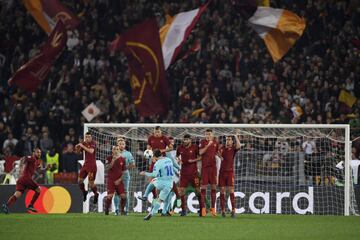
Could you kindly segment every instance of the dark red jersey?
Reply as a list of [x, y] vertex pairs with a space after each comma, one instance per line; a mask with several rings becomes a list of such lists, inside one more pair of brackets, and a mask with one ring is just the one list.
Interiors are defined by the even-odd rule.
[[[165, 148], [170, 145], [170, 141], [169, 140], [166, 136], [162, 135], [161, 137], [156, 137], [153, 135], [151, 135], [148, 139], [148, 145], [151, 146], [152, 150], [158, 149], [161, 150], [167, 149]], [[165, 156], [166, 154], [164, 151], [162, 155]]]
[[234, 171], [234, 160], [237, 150], [234, 146], [230, 147], [223, 146], [220, 150], [221, 155], [223, 159], [221, 163], [220, 172]]
[[[124, 158], [120, 156], [115, 161], [112, 167], [108, 171], [108, 178], [114, 181], [118, 179], [122, 176], [123, 171], [127, 170], [126, 169], [126, 162], [125, 158]], [[107, 163], [109, 164], [112, 162], [113, 158], [113, 156], [108, 156], [107, 159]]]
[[96, 143], [93, 141], [89, 142], [91, 143], [84, 142], [83, 145], [88, 148], [93, 148], [94, 150], [93, 154], [86, 151], [84, 151], [85, 153], [85, 161], [84, 166], [91, 166], [96, 167]]
[[176, 155], [179, 156], [181, 156], [182, 165], [180, 174], [183, 175], [192, 175], [197, 174], [197, 166], [196, 162], [190, 163], [189, 160], [192, 159], [196, 159], [198, 156], [198, 146], [194, 144], [192, 144], [188, 147], [184, 146], [185, 145], [180, 145], [177, 149]]
[[32, 178], [33, 174], [34, 174], [36, 169], [40, 166], [40, 160], [36, 158], [33, 156], [27, 156], [26, 158], [25, 156], [24, 165], [20, 177], [25, 177]]
[[[202, 159], [201, 157], [202, 163], [202, 168], [209, 167], [216, 167], [216, 161], [215, 157], [218, 152], [219, 148], [219, 145], [217, 141], [213, 140], [212, 143], [213, 144], [209, 147], [208, 148], [205, 153], [202, 154]], [[199, 150], [205, 147], [205, 146], [210, 142], [205, 139], [202, 139], [199, 146]]]

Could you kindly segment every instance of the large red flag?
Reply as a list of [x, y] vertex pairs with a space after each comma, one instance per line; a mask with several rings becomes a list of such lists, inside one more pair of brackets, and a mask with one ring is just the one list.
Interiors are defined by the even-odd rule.
[[40, 53], [20, 68], [8, 82], [10, 86], [14, 84], [23, 89], [30, 92], [35, 91], [42, 82], [46, 77], [51, 67], [55, 61], [62, 51], [66, 43], [67, 39], [66, 28], [62, 21], [58, 21], [56, 25], [42, 49]]
[[155, 18], [154, 18], [134, 26], [123, 34], [122, 45], [127, 56], [129, 65], [131, 86], [136, 107], [140, 115], [145, 117], [159, 114], [162, 115], [168, 111], [170, 99], [170, 90], [165, 77], [165, 70], [160, 42], [158, 25]]

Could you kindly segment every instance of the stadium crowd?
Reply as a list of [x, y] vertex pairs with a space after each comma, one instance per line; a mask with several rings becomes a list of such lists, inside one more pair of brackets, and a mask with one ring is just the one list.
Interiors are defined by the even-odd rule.
[[[262, 41], [235, 12], [231, 5], [231, 1], [213, 0], [190, 37], [179, 60], [166, 72], [172, 95], [171, 109], [166, 116], [145, 118], [138, 115], [133, 104], [125, 54], [121, 53], [109, 53], [108, 46], [115, 36], [136, 23], [153, 14], [157, 16], [160, 26], [164, 21], [164, 14], [197, 8], [202, 1], [172, 1], [114, 0], [74, 1], [62, 0], [72, 11], [80, 16], [82, 22], [78, 29], [69, 33], [67, 48], [55, 64], [46, 80], [39, 89], [31, 94], [7, 86], [7, 81], [21, 65], [37, 54], [46, 35], [18, 1], [10, 5], [1, 5], [0, 38], [0, 155], [29, 155], [34, 147], [39, 146], [43, 152], [53, 156], [59, 152], [61, 159], [68, 157], [75, 159], [71, 144], [76, 144], [86, 121], [80, 112], [93, 101], [102, 111], [94, 122], [112, 122], [217, 123], [351, 123], [354, 129], [360, 129], [360, 64], [359, 59], [360, 43], [359, 34], [360, 10], [355, 1], [313, 0], [304, 1], [284, 0], [271, 1], [271, 6], [291, 10], [306, 19], [307, 27], [302, 37], [281, 61], [274, 64]], [[345, 89], [358, 99], [352, 107], [340, 103], [338, 99], [341, 89]], [[185, 54], [196, 41], [202, 48], [189, 55]]]

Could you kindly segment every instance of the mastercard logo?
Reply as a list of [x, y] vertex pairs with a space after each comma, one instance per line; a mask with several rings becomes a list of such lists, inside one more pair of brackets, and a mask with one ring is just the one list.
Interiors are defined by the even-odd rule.
[[[41, 186], [40, 185], [41, 191], [40, 195], [34, 205], [34, 208], [40, 213], [46, 214], [51, 213], [67, 213], [71, 206], [71, 197], [69, 192], [64, 188], [60, 186], [55, 186], [48, 188]], [[29, 205], [34, 194], [34, 191], [28, 191], [25, 198], [25, 203], [27, 207]]]

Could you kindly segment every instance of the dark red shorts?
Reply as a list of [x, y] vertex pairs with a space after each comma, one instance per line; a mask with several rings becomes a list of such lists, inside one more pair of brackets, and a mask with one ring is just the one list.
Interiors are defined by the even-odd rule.
[[212, 185], [216, 185], [217, 183], [217, 174], [216, 167], [204, 167], [206, 168], [202, 168], [201, 175], [201, 185], [208, 185], [208, 184]]
[[219, 175], [219, 187], [231, 186], [232, 188], [234, 185], [234, 173], [231, 171], [227, 171], [229, 172], [220, 172]]
[[120, 195], [120, 194], [124, 194], [125, 192], [125, 190], [124, 185], [122, 180], [118, 185], [115, 185], [114, 180], [108, 179], [107, 188], [107, 192], [108, 194], [112, 194], [116, 192], [116, 193]]
[[95, 167], [86, 166], [82, 166], [81, 170], [80, 168], [79, 178], [84, 179], [88, 176], [88, 180], [90, 181], [94, 181], [96, 177], [97, 169], [96, 165]]
[[28, 189], [34, 190], [38, 188], [39, 186], [32, 178], [28, 177], [21, 177], [17, 180], [16, 185], [16, 191], [24, 192], [27, 188]]
[[196, 173], [195, 175], [181, 175], [180, 178], [180, 186], [181, 188], [185, 188], [190, 185], [196, 188], [200, 186], [200, 180]]
[[155, 163], [153, 162], [152, 161], [149, 167], [149, 172], [151, 173], [153, 170]]

